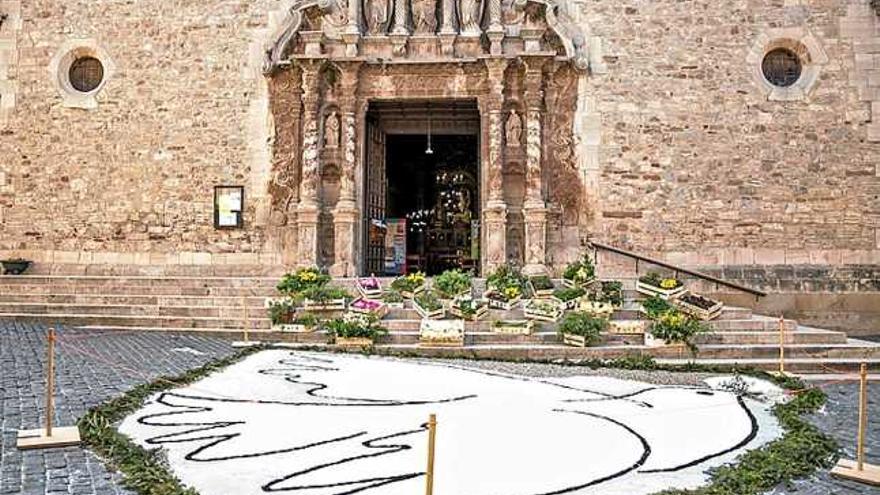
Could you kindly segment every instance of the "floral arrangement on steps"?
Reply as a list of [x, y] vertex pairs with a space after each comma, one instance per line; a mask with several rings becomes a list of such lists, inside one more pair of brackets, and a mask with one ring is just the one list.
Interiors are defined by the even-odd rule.
[[342, 346], [355, 346], [359, 347], [372, 345], [379, 337], [387, 334], [387, 330], [378, 323], [378, 319], [371, 315], [367, 315], [356, 313], [347, 313], [341, 318], [336, 318], [325, 323], [325, 328], [336, 344]]
[[609, 324], [608, 319], [596, 317], [584, 312], [573, 312], [566, 315], [560, 324], [557, 332], [562, 336], [564, 344], [573, 346], [584, 347], [595, 345], [601, 342], [602, 338], [601, 334], [607, 331]]
[[464, 320], [426, 320], [422, 321], [420, 325], [419, 342], [421, 346], [436, 347], [460, 347], [464, 345]]
[[651, 272], [639, 278], [637, 285], [637, 292], [651, 296], [656, 295], [666, 299], [674, 297], [684, 292], [685, 288], [683, 282], [673, 277], [664, 278], [655, 272]]
[[284, 325], [292, 323], [296, 313], [296, 305], [289, 297], [276, 300], [270, 300], [268, 303], [268, 312], [270, 320], [273, 326], [280, 325]]
[[307, 290], [317, 287], [321, 287], [329, 283], [331, 279], [329, 275], [323, 272], [317, 267], [301, 268], [293, 273], [285, 274], [276, 287], [279, 292], [284, 295], [290, 297], [296, 297]]
[[413, 300], [413, 307], [422, 318], [427, 319], [439, 319], [445, 317], [445, 308], [435, 292], [431, 290], [427, 290], [418, 294]]
[[349, 304], [348, 309], [354, 312], [359, 313], [372, 315], [379, 319], [383, 318], [388, 313], [388, 307], [384, 302], [366, 298], [367, 297], [361, 297]]
[[404, 309], [405, 305], [405, 297], [397, 290], [392, 289], [383, 293], [382, 297], [382, 301], [387, 305], [389, 309]]
[[433, 278], [433, 287], [441, 298], [450, 300], [465, 295], [470, 295], [472, 280], [471, 275], [463, 272], [457, 268], [452, 270], [448, 270]]
[[509, 311], [513, 309], [521, 300], [527, 280], [515, 266], [510, 264], [506, 264], [501, 266], [487, 276], [487, 290], [484, 294], [484, 298], [486, 298], [490, 307]]
[[613, 305], [607, 302], [594, 301], [588, 298], [582, 298], [576, 308], [578, 311], [586, 313], [596, 317], [607, 319], [611, 318], [615, 309]]
[[454, 316], [469, 321], [476, 321], [482, 319], [488, 312], [488, 304], [485, 300], [479, 299], [463, 298], [459, 298], [454, 300], [450, 308], [450, 313]]
[[670, 302], [658, 296], [651, 296], [641, 302], [641, 307], [640, 312], [646, 316], [647, 318], [652, 320], [658, 318], [661, 314], [674, 308]]
[[591, 290], [590, 299], [594, 301], [609, 303], [617, 309], [621, 308], [624, 303], [624, 299], [623, 286], [622, 282], [614, 280], [603, 280], [597, 284], [593, 284]]
[[351, 295], [344, 289], [322, 285], [309, 288], [298, 295], [297, 299], [301, 300], [303, 308], [309, 311], [337, 311], [346, 309], [346, 301], [351, 299]]
[[563, 284], [569, 287], [584, 286], [590, 285], [595, 279], [595, 267], [591, 258], [585, 253], [579, 261], [568, 264], [563, 274]]
[[281, 332], [300, 333], [309, 333], [315, 331], [320, 323], [320, 319], [316, 315], [309, 313], [300, 313], [291, 320], [290, 324], [280, 325], [279, 329]]
[[373, 274], [369, 277], [364, 277], [356, 279], [356, 286], [361, 295], [366, 298], [373, 299], [380, 298], [383, 293], [381, 282]]
[[582, 287], [565, 287], [557, 289], [553, 292], [553, 297], [565, 306], [567, 310], [575, 309], [580, 301], [588, 292]]
[[649, 332], [645, 334], [645, 345], [652, 347], [683, 344], [695, 355], [698, 349], [692, 342], [692, 338], [696, 335], [707, 331], [708, 329], [704, 323], [689, 316], [675, 309], [671, 309], [661, 313], [653, 320]]
[[535, 325], [533, 320], [496, 320], [493, 325], [493, 331], [498, 333], [509, 334], [529, 335], [533, 333]]
[[723, 302], [693, 293], [687, 292], [672, 300], [673, 305], [683, 312], [698, 319], [706, 321], [714, 319], [721, 315], [724, 307]]
[[405, 298], [412, 299], [419, 293], [425, 289], [425, 275], [421, 272], [415, 272], [399, 277], [392, 282], [391, 287], [392, 289], [401, 293]]
[[529, 292], [533, 297], [540, 298], [544, 298], [552, 296], [555, 288], [549, 276], [543, 275], [530, 277], [528, 280], [528, 286]]
[[541, 320], [551, 322], [555, 322], [559, 320], [563, 314], [564, 309], [562, 304], [552, 299], [532, 299], [527, 301], [524, 307], [524, 315], [526, 319]]

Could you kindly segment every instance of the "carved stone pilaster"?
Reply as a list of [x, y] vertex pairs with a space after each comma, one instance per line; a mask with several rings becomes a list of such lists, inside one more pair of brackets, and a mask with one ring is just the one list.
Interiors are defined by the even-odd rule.
[[298, 236], [298, 246], [296, 258], [296, 265], [302, 267], [317, 266], [319, 257], [318, 244], [318, 227], [320, 212], [317, 204], [306, 204], [300, 203], [298, 210], [297, 218]]
[[541, 206], [533, 205], [526, 203], [523, 211], [525, 223], [525, 265], [523, 272], [527, 275], [537, 275], [547, 273], [546, 262], [547, 217], [547, 209]]
[[302, 150], [300, 186], [300, 200], [297, 210], [298, 235], [297, 264], [301, 266], [314, 266], [318, 260], [318, 241], [317, 230], [320, 207], [318, 194], [320, 161], [319, 156], [319, 65], [315, 63], [307, 63], [302, 65], [302, 100], [303, 104], [302, 121]]
[[334, 221], [334, 244], [335, 250], [334, 257], [335, 261], [333, 265], [330, 269], [330, 274], [336, 277], [351, 277], [357, 275], [354, 247], [355, 243], [356, 228], [358, 217], [358, 212], [352, 201], [351, 207], [340, 204], [335, 208], [333, 213]]
[[489, 0], [488, 10], [489, 20], [489, 25], [486, 32], [490, 43], [490, 55], [501, 55], [503, 50], [502, 42], [504, 37], [504, 28], [501, 22], [501, 0]]
[[487, 59], [486, 63], [489, 86], [489, 93], [486, 98], [484, 108], [488, 115], [487, 133], [488, 155], [487, 171], [488, 191], [488, 199], [484, 215], [484, 226], [486, 234], [485, 259], [485, 270], [490, 271], [505, 263], [507, 258], [507, 206], [504, 200], [503, 187], [503, 131], [504, 73], [508, 62], [503, 59]]
[[342, 157], [340, 176], [340, 193], [338, 202], [333, 212], [334, 232], [334, 263], [330, 270], [331, 275], [340, 277], [356, 275], [355, 240], [358, 213], [356, 202], [355, 182], [357, 135], [357, 88], [359, 64], [342, 64], [341, 91], [339, 101], [342, 137], [341, 141]]
[[543, 134], [541, 117], [543, 112], [543, 91], [542, 86], [543, 74], [542, 69], [544, 61], [538, 58], [527, 61], [524, 98], [526, 107], [526, 197], [523, 209], [525, 220], [525, 273], [534, 274], [546, 272], [546, 224], [547, 212], [543, 194]]
[[483, 213], [483, 227], [486, 233], [485, 238], [485, 250], [486, 254], [485, 259], [484, 273], [489, 273], [505, 263], [507, 259], [507, 207], [504, 202], [489, 201], [486, 206]]

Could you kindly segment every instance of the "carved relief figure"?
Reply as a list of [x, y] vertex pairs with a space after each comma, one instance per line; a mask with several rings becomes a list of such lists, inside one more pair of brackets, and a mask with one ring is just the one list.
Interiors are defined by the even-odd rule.
[[325, 119], [324, 136], [324, 146], [327, 148], [334, 148], [338, 147], [339, 141], [339, 133], [340, 127], [339, 118], [337, 113], [334, 109]]
[[319, 0], [318, 5], [323, 15], [323, 19], [326, 23], [324, 27], [327, 34], [332, 35], [336, 34], [336, 29], [347, 24], [348, 20], [348, 4], [347, 0]]
[[366, 5], [365, 14], [368, 32], [376, 35], [385, 33], [389, 19], [390, 7], [389, 0], [366, 0]]
[[462, 34], [479, 34], [481, 30], [480, 24], [483, 4], [481, 0], [458, 0], [458, 8], [460, 19], [460, 25]]
[[522, 122], [521, 118], [514, 109], [511, 109], [507, 120], [506, 129], [506, 142], [509, 147], [519, 147], [522, 139]]
[[502, 0], [502, 22], [509, 25], [520, 24], [523, 22], [525, 15], [525, 8], [527, 1], [525, 0]]
[[414, 32], [421, 34], [430, 34], [435, 32], [437, 23], [436, 16], [436, 0], [412, 0], [412, 13]]

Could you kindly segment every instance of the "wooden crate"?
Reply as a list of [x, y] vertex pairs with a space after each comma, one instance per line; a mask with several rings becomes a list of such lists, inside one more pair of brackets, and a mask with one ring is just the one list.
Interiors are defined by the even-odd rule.
[[563, 342], [565, 345], [584, 348], [589, 346], [587, 338], [583, 336], [563, 333]]
[[374, 289], [370, 289], [361, 284], [366, 281], [371, 280], [371, 277], [363, 277], [356, 280], [356, 287], [360, 294], [369, 299], [376, 299], [381, 297], [383, 293], [383, 290], [380, 282], [376, 279], [375, 279], [379, 288]]
[[610, 318], [614, 311], [614, 306], [609, 303], [603, 303], [591, 301], [589, 299], [583, 298], [578, 306], [578, 311], [586, 312], [594, 316], [599, 317]]
[[526, 303], [524, 307], [524, 314], [525, 318], [550, 322], [557, 322], [562, 317], [563, 309], [558, 303], [552, 301], [552, 304], [556, 306], [556, 309], [549, 313], [536, 309], [537, 304], [532, 301], [536, 301], [542, 304], [545, 304], [553, 300], [533, 300]]
[[642, 320], [611, 320], [609, 323], [608, 333], [620, 335], [640, 335], [646, 333], [649, 322]]
[[405, 291], [401, 290], [400, 292], [403, 297], [409, 299], [414, 299], [416, 295], [417, 295], [424, 291], [425, 287], [425, 285], [424, 284], [411, 291]]
[[429, 347], [460, 347], [464, 346], [464, 322], [461, 320], [423, 320], [420, 326], [419, 345]]
[[344, 298], [340, 298], [321, 303], [307, 299], [303, 300], [303, 310], [314, 312], [321, 311], [337, 311], [346, 309], [346, 301]]
[[335, 345], [342, 347], [369, 347], [373, 345], [373, 341], [368, 338], [341, 338], [337, 337], [335, 341]]
[[[380, 319], [387, 315], [388, 311], [388, 307], [385, 303], [365, 298], [360, 298], [351, 304], [350, 304], [348, 308], [351, 311], [357, 313], [370, 315], [371, 314], [375, 316]], [[377, 303], [380, 305], [374, 309], [360, 308], [356, 306], [356, 303], [361, 300], [365, 300], [366, 299], [373, 303]]]
[[440, 319], [444, 317], [446, 312], [445, 308], [441, 308], [433, 311], [429, 311], [423, 308], [413, 299], [413, 306], [416, 311], [422, 318], [427, 319]]
[[539, 290], [535, 288], [530, 278], [527, 282], [527, 287], [530, 293], [536, 298], [547, 298], [552, 297], [555, 287], [552, 287], [548, 289], [541, 289]]
[[504, 324], [507, 323], [513, 323], [513, 320], [509, 321], [502, 320], [500, 325], [493, 325], [492, 330], [497, 333], [521, 335], [532, 335], [534, 328], [534, 322], [531, 320], [516, 320], [515, 323], [523, 323], [523, 325]]
[[566, 310], [573, 310], [577, 308], [585, 297], [586, 296], [582, 296], [568, 301], [564, 301], [555, 296], [554, 295], [551, 299], [558, 302]]
[[476, 309], [475, 314], [470, 316], [466, 316], [462, 311], [455, 306], [450, 307], [449, 311], [453, 316], [470, 321], [476, 321], [481, 319], [488, 314], [488, 305], [484, 304]]
[[677, 288], [668, 290], [638, 281], [636, 289], [639, 293], [651, 296], [658, 296], [664, 299], [668, 299], [673, 298], [687, 291], [684, 285]]
[[572, 280], [563, 278], [562, 282], [564, 286], [569, 288], [582, 287], [586, 288], [590, 286], [596, 282], [596, 278], [594, 277], [582, 283], [578, 283]]
[[[715, 303], [711, 308], [705, 309], [686, 302], [679, 297], [672, 299], [672, 304], [683, 312], [692, 316], [698, 319], [708, 321], [716, 318], [721, 315], [724, 305], [722, 302], [707, 298]], [[685, 293], [680, 295], [683, 296], [688, 293]]]
[[507, 302], [492, 298], [488, 297], [493, 291], [487, 291], [482, 295], [487, 301], [490, 308], [503, 310], [508, 311], [513, 310], [521, 301], [523, 297], [519, 296]]
[[273, 325], [271, 329], [273, 332], [290, 333], [313, 333], [316, 329], [316, 325], [309, 326], [301, 324], [280, 324], [276, 325]]

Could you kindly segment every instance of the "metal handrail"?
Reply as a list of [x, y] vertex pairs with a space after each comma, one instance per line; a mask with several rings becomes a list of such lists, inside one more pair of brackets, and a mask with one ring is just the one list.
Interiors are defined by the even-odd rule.
[[637, 263], [637, 267], [636, 271], [638, 272], [638, 261], [644, 261], [651, 264], [674, 270], [676, 274], [683, 273], [711, 282], [754, 295], [757, 298], [764, 297], [768, 294], [763, 291], [725, 280], [711, 275], [672, 264], [668, 262], [599, 242], [591, 241], [590, 244], [593, 248], [608, 251], [635, 259]]

